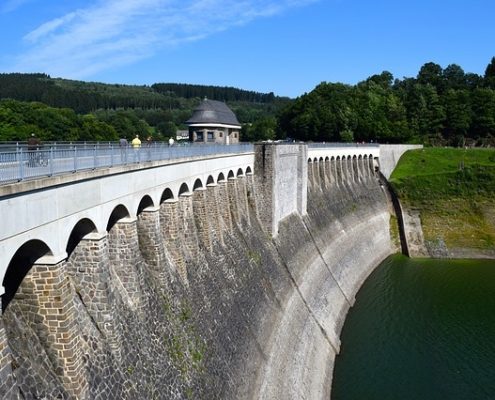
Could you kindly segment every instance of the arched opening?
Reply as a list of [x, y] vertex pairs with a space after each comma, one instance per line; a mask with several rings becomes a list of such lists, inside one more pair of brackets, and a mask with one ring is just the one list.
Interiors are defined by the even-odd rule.
[[246, 169], [246, 174], [252, 174], [252, 170], [251, 167], [248, 166]]
[[239, 168], [237, 172], [237, 177], [244, 176], [244, 174], [241, 168]]
[[199, 188], [203, 188], [203, 185], [200, 179], [199, 178], [194, 182], [193, 191], [199, 189]]
[[225, 177], [223, 173], [219, 173], [218, 177], [217, 182], [221, 182], [225, 181]]
[[228, 179], [234, 178], [235, 177], [233, 172], [231, 169], [228, 174]]
[[145, 195], [141, 200], [138, 207], [137, 215], [141, 214], [143, 210], [149, 207], [153, 207], [154, 205], [153, 201], [149, 195]]
[[130, 217], [130, 215], [126, 207], [122, 205], [118, 205], [113, 211], [110, 216], [106, 229], [108, 233], [116, 223], [121, 219]]
[[66, 250], [68, 257], [69, 257], [82, 239], [85, 236], [90, 233], [97, 231], [95, 224], [89, 219], [86, 218], [81, 220], [76, 224], [72, 230], [67, 243]]
[[186, 183], [183, 183], [180, 187], [179, 192], [179, 196], [185, 193], [188, 193], [189, 191], [189, 189]]
[[214, 183], [214, 179], [211, 175], [209, 176], [208, 176], [206, 185], [214, 184], [215, 182]]
[[170, 188], [166, 188], [162, 194], [160, 201], [160, 203], [162, 203], [167, 200], [172, 199], [174, 199], [173, 193]]
[[5, 292], [2, 296], [2, 310], [4, 311], [15, 295], [22, 281], [37, 260], [46, 255], [52, 255], [51, 251], [45, 243], [39, 240], [31, 240], [22, 245], [16, 252], [12, 258], [8, 266], [3, 282]]

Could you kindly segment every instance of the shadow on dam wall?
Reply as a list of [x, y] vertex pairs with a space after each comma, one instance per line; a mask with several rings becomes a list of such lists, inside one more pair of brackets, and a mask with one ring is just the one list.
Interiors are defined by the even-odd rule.
[[[21, 394], [26, 398], [137, 399], [329, 399], [334, 359], [340, 348], [339, 335], [346, 315], [360, 286], [376, 266], [392, 252], [389, 230], [389, 206], [387, 198], [375, 175], [368, 173], [356, 181], [321, 181], [311, 176], [308, 185], [307, 215], [292, 214], [282, 220], [275, 240], [263, 229], [259, 211], [260, 203], [256, 185], [247, 177], [194, 193], [172, 204], [164, 202], [154, 214], [144, 212], [135, 220], [123, 218], [110, 227], [106, 236], [82, 240], [74, 246], [71, 256], [54, 270], [36, 266], [26, 276], [2, 317], [3, 356], [10, 360], [10, 371], [4, 377], [0, 392], [2, 398], [15, 398]], [[217, 207], [215, 212], [205, 212], [204, 204]], [[41, 290], [49, 284], [53, 294]], [[57, 307], [61, 315], [50, 314]], [[217, 197], [224, 189], [228, 196]]]

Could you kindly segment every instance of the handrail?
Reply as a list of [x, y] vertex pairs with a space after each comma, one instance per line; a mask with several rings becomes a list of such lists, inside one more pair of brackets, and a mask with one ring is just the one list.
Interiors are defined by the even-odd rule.
[[309, 149], [310, 148], [324, 148], [329, 147], [333, 148], [336, 147], [356, 147], [360, 148], [365, 147], [380, 147], [380, 144], [376, 143], [354, 143], [334, 142], [320, 142], [316, 143], [307, 143]]
[[34, 149], [22, 145], [8, 151], [0, 149], [0, 184], [13, 183], [30, 179], [76, 172], [86, 170], [90, 170], [155, 161], [163, 161], [194, 157], [198, 158], [226, 154], [241, 154], [253, 152], [253, 144], [243, 143], [226, 145], [218, 144], [191, 144], [186, 146], [176, 145], [170, 146], [164, 143], [157, 142], [150, 145], [145, 144], [140, 148], [122, 147], [114, 143], [102, 143], [90, 145], [84, 144], [44, 145]]

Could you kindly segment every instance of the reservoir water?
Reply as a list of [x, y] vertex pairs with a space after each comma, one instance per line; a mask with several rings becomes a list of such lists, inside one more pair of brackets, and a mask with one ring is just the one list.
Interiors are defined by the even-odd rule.
[[452, 260], [412, 259], [396, 255], [386, 259], [367, 280], [356, 297], [356, 302], [347, 317], [341, 336], [341, 351], [335, 362], [332, 392], [332, 400], [431, 400], [461, 400], [495, 399], [495, 260]]

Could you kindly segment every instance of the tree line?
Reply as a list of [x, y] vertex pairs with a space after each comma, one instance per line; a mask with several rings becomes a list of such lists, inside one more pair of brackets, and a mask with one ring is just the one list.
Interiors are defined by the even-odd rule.
[[306, 141], [358, 141], [390, 143], [407, 142], [441, 145], [463, 146], [467, 145], [490, 146], [495, 145], [495, 56], [488, 65], [483, 76], [466, 72], [458, 65], [452, 64], [444, 68], [437, 64], [430, 62], [423, 65], [415, 78], [394, 79], [390, 72], [385, 71], [378, 75], [374, 75], [356, 85], [323, 82], [312, 91], [298, 98], [278, 114], [277, 138], [289, 137]]
[[257, 103], [272, 103], [276, 98], [273, 92], [267, 93], [262, 93], [244, 90], [232, 87], [227, 87], [211, 86], [187, 84], [167, 83], [156, 83], [151, 86], [156, 92], [164, 94], [172, 93], [177, 96], [187, 98], [207, 97], [208, 99], [222, 101], [226, 102], [239, 101]]
[[444, 68], [432, 62], [424, 64], [414, 78], [395, 79], [387, 70], [354, 85], [322, 82], [313, 90], [294, 100], [277, 96], [227, 87], [161, 83], [150, 86], [122, 85], [55, 79], [45, 74], [0, 74], [0, 140], [25, 140], [33, 131], [46, 140], [115, 140], [120, 137], [132, 138], [136, 134], [152, 137], [156, 140], [165, 140], [174, 135], [178, 129], [188, 129], [184, 124], [203, 97], [227, 102], [243, 126], [240, 139], [247, 141], [288, 138], [306, 141], [347, 141], [393, 143], [418, 143], [461, 146], [468, 145], [495, 146], [495, 56], [487, 66], [483, 76], [466, 72], [458, 65], [452, 64]]
[[36, 132], [44, 140], [113, 140], [117, 137], [131, 138], [136, 134], [151, 136], [156, 140], [165, 140], [175, 135], [178, 129], [188, 129], [184, 124], [205, 95], [215, 99], [228, 98], [228, 103], [235, 113], [241, 123], [250, 123], [266, 116], [273, 116], [289, 99], [275, 97], [271, 94], [264, 94], [232, 88], [225, 88], [209, 86], [174, 84], [162, 93], [152, 86], [108, 84], [60, 79], [54, 79], [45, 74], [32, 74], [10, 73], [0, 75], [0, 141], [13, 140], [25, 140], [32, 132]]

